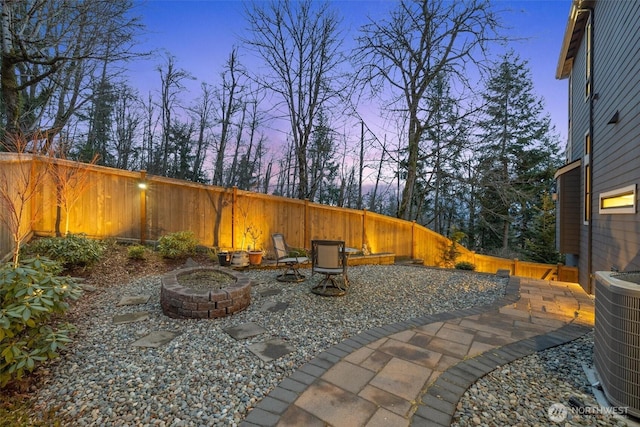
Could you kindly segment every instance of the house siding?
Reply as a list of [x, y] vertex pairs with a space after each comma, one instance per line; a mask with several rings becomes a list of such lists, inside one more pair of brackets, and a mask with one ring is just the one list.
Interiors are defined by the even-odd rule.
[[[593, 173], [593, 196], [594, 202], [592, 240], [592, 271], [616, 269], [623, 271], [640, 270], [640, 218], [638, 214], [598, 214], [598, 194], [633, 184], [638, 185], [640, 179], [640, 2], [619, 2], [599, 1], [595, 6], [594, 45], [594, 91], [598, 96], [594, 104]], [[617, 110], [619, 114], [619, 123], [608, 124]]]
[[[640, 216], [637, 211], [633, 214], [602, 214], [598, 213], [599, 197], [601, 193], [632, 185], [640, 191], [640, 1], [599, 1], [593, 3], [592, 27], [593, 31], [593, 123], [590, 123], [590, 102], [585, 97], [585, 60], [587, 37], [583, 37], [573, 59], [569, 76], [571, 80], [569, 96], [571, 97], [569, 116], [570, 126], [568, 162], [584, 158], [584, 139], [591, 127], [592, 157], [589, 163], [592, 170], [592, 200], [590, 224], [583, 224], [585, 180], [585, 162], [581, 165], [580, 188], [580, 211], [579, 282], [586, 290], [592, 290], [591, 276], [597, 271], [616, 269], [623, 271], [640, 271]], [[558, 238], [570, 238], [560, 222]], [[619, 118], [617, 123], [609, 123], [617, 111]], [[567, 177], [561, 177], [558, 182], [567, 181]], [[568, 205], [571, 210], [576, 206]]]
[[[572, 109], [569, 113], [572, 121], [571, 132], [570, 136], [572, 149], [570, 161], [578, 160], [583, 158], [585, 153], [585, 135], [590, 131], [589, 120], [589, 101], [585, 97], [585, 89], [586, 55], [585, 42], [586, 38], [583, 38], [582, 43], [574, 59], [571, 75], [570, 95], [573, 101], [570, 104]], [[584, 200], [585, 188], [584, 177], [586, 165], [583, 163], [580, 168], [580, 182], [578, 214], [577, 216], [579, 223], [579, 250], [576, 254], [578, 258], [579, 281], [586, 290], [588, 281], [589, 281], [588, 266], [588, 257], [582, 255], [587, 253], [589, 246], [588, 226], [584, 222]]]
[[580, 248], [580, 242], [579, 238], [580, 234], [581, 214], [581, 194], [579, 190], [581, 178], [581, 169], [579, 166], [558, 177], [558, 206], [559, 210], [558, 215], [559, 220], [557, 233], [558, 237], [558, 249], [561, 253], [570, 254], [579, 254]]
[[[587, 37], [583, 37], [573, 60], [570, 76], [570, 149], [568, 161], [583, 159], [585, 134], [591, 130], [592, 154], [590, 165], [592, 172], [591, 207], [591, 224], [583, 224], [585, 177], [585, 162], [581, 165], [580, 187], [581, 207], [580, 244], [578, 256], [579, 282], [587, 290], [592, 290], [592, 274], [600, 270], [640, 271], [640, 216], [636, 209], [636, 214], [599, 214], [599, 194], [634, 184], [640, 188], [640, 2], [595, 1], [592, 19], [593, 29], [593, 123], [590, 123], [590, 102], [585, 97], [585, 62]], [[617, 111], [619, 118], [617, 123], [609, 123]]]

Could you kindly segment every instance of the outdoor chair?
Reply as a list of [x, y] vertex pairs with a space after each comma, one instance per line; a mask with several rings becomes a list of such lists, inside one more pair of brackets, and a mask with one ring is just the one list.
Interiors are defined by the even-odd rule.
[[[345, 250], [345, 242], [332, 240], [312, 240], [311, 244], [312, 258], [312, 277], [316, 272], [325, 276], [317, 285], [312, 288], [312, 292], [324, 296], [340, 296], [345, 294], [348, 286], [347, 269], [347, 258]], [[336, 280], [337, 276], [341, 276], [341, 280]]]
[[305, 276], [300, 273], [299, 270], [300, 264], [309, 263], [309, 258], [305, 256], [291, 255], [292, 251], [297, 250], [288, 246], [286, 242], [283, 234], [279, 233], [272, 234], [272, 238], [276, 260], [276, 266], [285, 265], [287, 266], [284, 272], [276, 277], [277, 280], [283, 282], [301, 282], [305, 280]]

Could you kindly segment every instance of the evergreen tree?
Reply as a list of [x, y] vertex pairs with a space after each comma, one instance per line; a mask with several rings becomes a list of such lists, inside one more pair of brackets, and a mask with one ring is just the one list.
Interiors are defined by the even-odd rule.
[[193, 154], [193, 142], [191, 138], [193, 131], [193, 124], [175, 121], [169, 129], [168, 139], [167, 137], [169, 154], [168, 157], [168, 169], [166, 175], [173, 178], [184, 179], [191, 179], [197, 182], [204, 182], [203, 172], [193, 170], [193, 165], [195, 157]]
[[143, 121], [143, 117], [140, 108], [139, 97], [138, 92], [126, 84], [122, 84], [116, 92], [116, 99], [114, 107], [113, 124], [113, 133], [114, 165], [116, 168], [133, 170], [145, 167], [139, 163], [142, 149], [141, 142], [137, 138], [139, 130]]
[[463, 150], [468, 146], [469, 125], [464, 113], [459, 108], [459, 101], [452, 96], [451, 86], [446, 73], [442, 73], [434, 81], [430, 87], [427, 95], [432, 124], [425, 131], [421, 145], [419, 164], [422, 170], [418, 178], [418, 191], [425, 194], [416, 208], [417, 215], [416, 219], [438, 233], [448, 235], [453, 222], [459, 223], [458, 193], [462, 179], [460, 173]]
[[114, 166], [114, 159], [110, 149], [112, 138], [112, 130], [113, 115], [116, 99], [113, 84], [103, 79], [95, 83], [93, 89], [93, 94], [86, 118], [89, 126], [86, 142], [79, 147], [77, 155], [78, 159], [83, 162], [89, 162], [95, 155], [99, 155], [98, 164], [108, 166]]
[[541, 206], [541, 194], [550, 189], [553, 182], [552, 170], [559, 165], [557, 136], [553, 135], [549, 116], [543, 113], [544, 108], [542, 100], [533, 95], [533, 85], [527, 63], [512, 52], [505, 55], [490, 77], [484, 96], [484, 118], [478, 123], [481, 130], [477, 153], [480, 190], [479, 195], [480, 218], [479, 223], [479, 235], [481, 247], [486, 251], [500, 249], [505, 255], [512, 251], [520, 252], [524, 249], [527, 229], [539, 211], [533, 208]]
[[329, 192], [336, 179], [338, 171], [338, 165], [335, 159], [335, 143], [332, 130], [329, 126], [327, 118], [322, 108], [318, 115], [318, 119], [313, 131], [307, 154], [308, 164], [307, 168], [309, 172], [309, 190], [310, 200], [316, 201], [320, 203], [327, 203], [329, 199]]
[[535, 262], [554, 264], [560, 261], [560, 255], [555, 247], [555, 227], [556, 223], [555, 212], [555, 204], [549, 193], [543, 193], [541, 206], [536, 208], [537, 214], [533, 220], [530, 233], [525, 242], [525, 253], [528, 259]]

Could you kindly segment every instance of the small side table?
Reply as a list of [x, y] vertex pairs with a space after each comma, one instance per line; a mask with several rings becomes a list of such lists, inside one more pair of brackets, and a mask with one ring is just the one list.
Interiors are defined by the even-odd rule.
[[345, 287], [349, 287], [348, 268], [348, 261], [350, 256], [356, 253], [360, 252], [360, 250], [356, 248], [346, 247], [345, 248], [345, 252], [347, 260], [347, 272], [345, 275]]

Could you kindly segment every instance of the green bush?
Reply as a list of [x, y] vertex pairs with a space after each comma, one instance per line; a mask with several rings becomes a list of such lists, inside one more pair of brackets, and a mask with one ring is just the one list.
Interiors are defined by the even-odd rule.
[[442, 258], [444, 266], [448, 267], [455, 266], [455, 260], [459, 257], [460, 253], [459, 247], [460, 245], [460, 241], [467, 236], [461, 231], [457, 230], [453, 230], [450, 237], [451, 245], [444, 245], [443, 250]]
[[83, 235], [77, 235], [69, 234], [64, 237], [50, 237], [37, 239], [29, 243], [24, 249], [25, 255], [37, 255], [49, 258], [59, 262], [67, 269], [90, 266], [99, 260], [102, 256], [104, 252], [104, 246], [102, 242], [90, 239]]
[[183, 258], [195, 254], [198, 242], [193, 232], [189, 231], [183, 231], [179, 232], [171, 233], [161, 237], [158, 242], [158, 251], [164, 258], [175, 259]]
[[462, 261], [455, 264], [455, 269], [462, 270], [468, 270], [473, 271], [475, 270], [475, 266], [473, 263], [465, 261]]
[[58, 356], [57, 351], [65, 348], [65, 344], [71, 341], [69, 337], [74, 327], [66, 323], [54, 326], [50, 324], [53, 315], [63, 313], [68, 309], [67, 299], [77, 299], [81, 294], [80, 286], [71, 277], [60, 277], [61, 267], [59, 263], [45, 258], [33, 258], [23, 260], [16, 269], [9, 263], [5, 263], [0, 268], [0, 387], [3, 387], [12, 380], [20, 380], [26, 371], [32, 371], [38, 363]]
[[303, 248], [290, 248], [288, 255], [290, 257], [308, 257], [309, 255], [307, 251]]
[[145, 254], [146, 248], [142, 245], [133, 245], [128, 247], [128, 258], [130, 259], [141, 260], [145, 258]]

